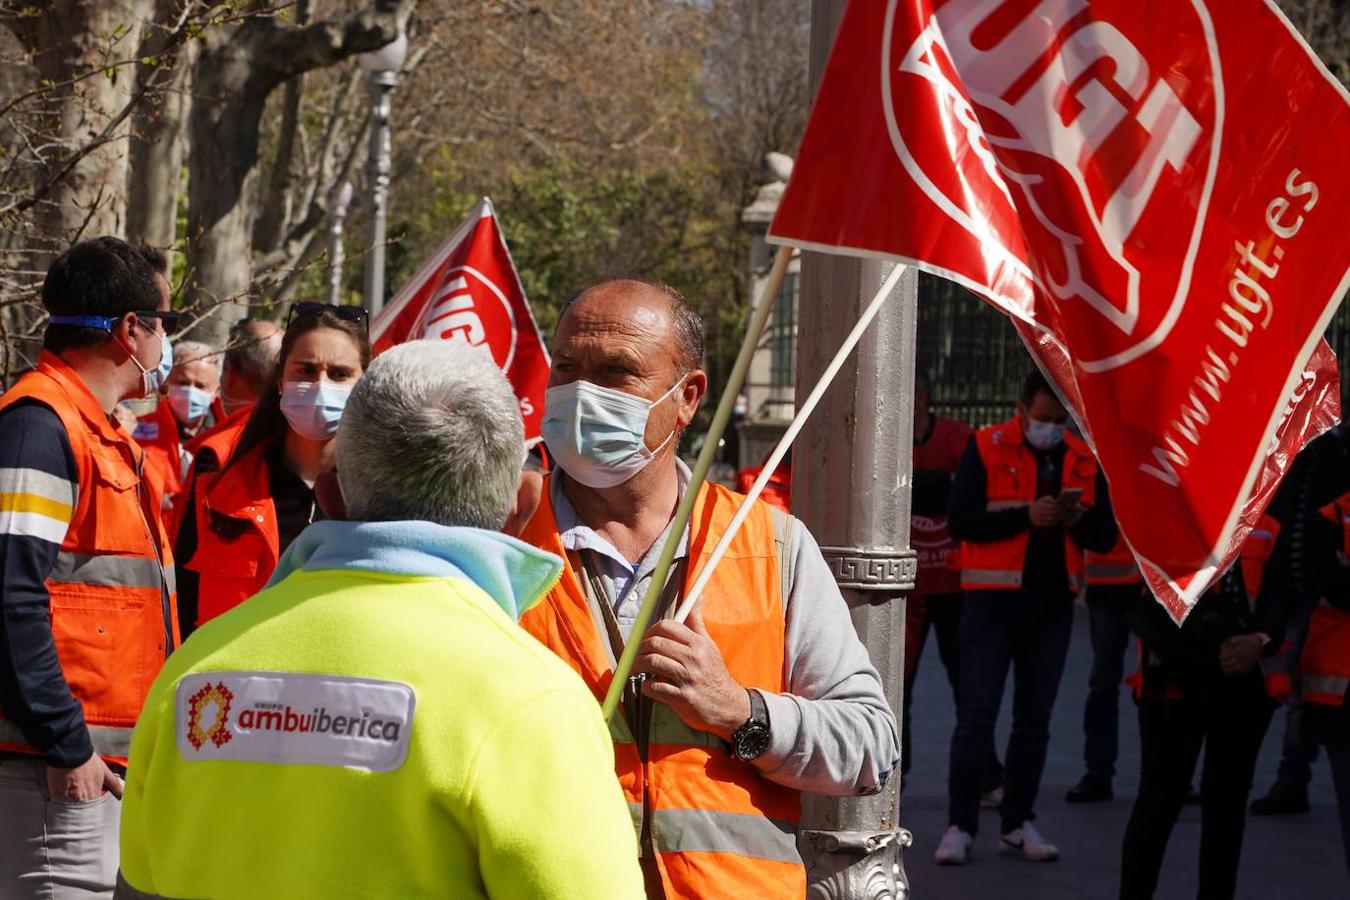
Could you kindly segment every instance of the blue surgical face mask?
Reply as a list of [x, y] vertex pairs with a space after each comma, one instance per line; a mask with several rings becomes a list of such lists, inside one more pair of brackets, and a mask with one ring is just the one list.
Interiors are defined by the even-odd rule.
[[541, 424], [541, 434], [550, 454], [569, 477], [588, 487], [604, 489], [624, 483], [643, 470], [674, 436], [675, 429], [653, 450], [647, 449], [644, 436], [651, 409], [668, 399], [684, 382], [683, 376], [661, 397], [653, 401], [579, 380], [547, 389], [545, 397], [546, 408]]
[[315, 441], [327, 440], [335, 435], [352, 388], [352, 383], [343, 384], [321, 381], [317, 382], [288, 382], [284, 386], [280, 403], [281, 410], [292, 430], [304, 438]]
[[173, 364], [173, 349], [167, 333], [161, 333], [161, 355], [159, 363], [156, 367], [148, 369], [141, 364], [133, 352], [130, 356], [132, 361], [142, 372], [144, 396], [150, 396], [159, 392], [167, 383]]
[[1048, 450], [1058, 445], [1063, 439], [1066, 428], [1063, 424], [1030, 420], [1026, 422], [1025, 437], [1028, 444], [1034, 448], [1041, 450]]
[[195, 386], [174, 384], [168, 387], [168, 398], [170, 407], [176, 418], [181, 424], [187, 424], [200, 420], [209, 412], [212, 399], [211, 394]]

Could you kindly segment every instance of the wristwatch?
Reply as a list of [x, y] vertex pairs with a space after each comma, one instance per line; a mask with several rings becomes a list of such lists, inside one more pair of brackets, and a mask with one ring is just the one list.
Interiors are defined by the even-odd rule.
[[738, 759], [749, 762], [761, 756], [768, 748], [770, 741], [770, 731], [767, 707], [760, 693], [755, 690], [747, 690], [751, 709], [749, 717], [732, 735], [731, 743], [733, 752]]

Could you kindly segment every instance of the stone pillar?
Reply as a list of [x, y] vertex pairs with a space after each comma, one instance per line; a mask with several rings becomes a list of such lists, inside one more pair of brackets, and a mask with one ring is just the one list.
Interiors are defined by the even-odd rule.
[[[904, 275], [867, 333], [795, 444], [792, 505], [818, 540], [851, 609], [854, 624], [880, 674], [897, 721], [902, 707], [905, 592], [913, 588], [917, 561], [909, 546], [909, 531], [917, 296], [917, 272]], [[872, 797], [806, 797], [800, 845], [807, 870], [811, 898], [906, 898], [909, 892], [900, 857], [911, 836], [899, 825], [900, 774], [897, 769], [883, 793]], [[799, 400], [808, 392], [891, 269], [890, 263], [805, 252], [802, 263], [797, 378]], [[817, 86], [846, 0], [813, 0], [811, 83]]]

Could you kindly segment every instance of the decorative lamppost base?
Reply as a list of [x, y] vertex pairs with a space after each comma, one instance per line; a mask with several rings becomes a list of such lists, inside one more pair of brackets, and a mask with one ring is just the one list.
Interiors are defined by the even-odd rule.
[[809, 860], [807, 897], [811, 900], [908, 900], [910, 892], [901, 857], [902, 850], [912, 845], [912, 835], [904, 829], [882, 832], [845, 832], [803, 831], [798, 838]]

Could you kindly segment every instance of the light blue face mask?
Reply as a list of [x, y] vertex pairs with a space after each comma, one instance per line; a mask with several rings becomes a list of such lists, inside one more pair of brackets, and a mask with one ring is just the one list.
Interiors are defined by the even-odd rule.
[[684, 382], [683, 375], [663, 396], [654, 401], [580, 380], [547, 389], [545, 397], [545, 411], [541, 424], [541, 434], [550, 454], [569, 477], [588, 487], [604, 489], [624, 483], [643, 470], [674, 436], [675, 428], [655, 450], [647, 449], [644, 436], [651, 409], [668, 399]]
[[1058, 445], [1063, 439], [1066, 429], [1065, 425], [1028, 419], [1025, 429], [1025, 437], [1028, 444], [1033, 447], [1040, 450], [1048, 450]]
[[[166, 384], [173, 365], [173, 349], [167, 333], [161, 331], [161, 358], [156, 368], [148, 369], [140, 363], [133, 350], [126, 348], [131, 360], [142, 373], [143, 383], [142, 398], [157, 394]], [[71, 316], [51, 315], [48, 320], [50, 325], [65, 325], [98, 328], [112, 332], [117, 322], [115, 318], [96, 316]]]
[[280, 403], [281, 410], [291, 428], [302, 437], [314, 441], [323, 441], [331, 438], [336, 434], [339, 423], [352, 389], [352, 384], [337, 384], [325, 381], [317, 382], [289, 382], [284, 386]]
[[174, 384], [169, 386], [168, 397], [170, 407], [176, 418], [181, 424], [187, 424], [200, 420], [209, 412], [212, 399], [211, 394], [195, 386]]

